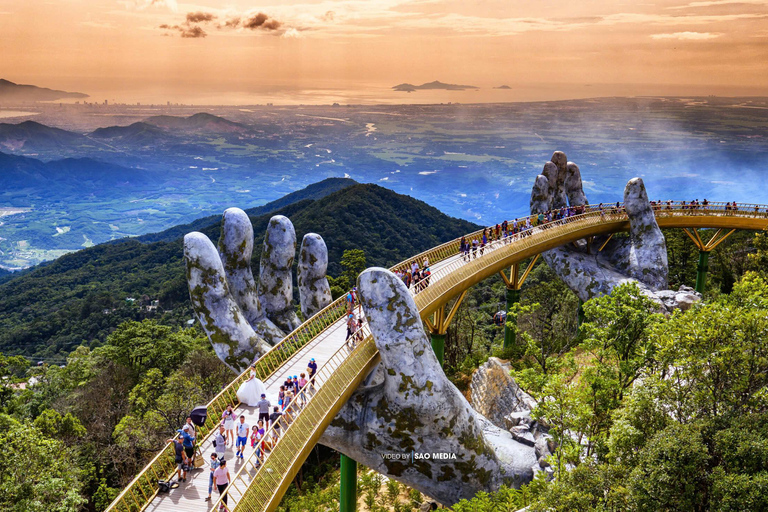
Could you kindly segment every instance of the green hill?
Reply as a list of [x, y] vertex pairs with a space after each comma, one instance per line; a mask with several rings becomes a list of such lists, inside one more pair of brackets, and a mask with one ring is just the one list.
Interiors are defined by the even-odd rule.
[[[56, 360], [84, 342], [98, 346], [122, 321], [150, 316], [139, 306], [142, 300], [159, 299], [164, 312], [155, 315], [162, 323], [180, 325], [191, 317], [182, 259], [181, 237], [144, 243], [136, 239], [100, 245], [63, 256], [51, 263], [31, 270], [0, 285], [0, 352]], [[368, 265], [390, 265], [411, 255], [475, 229], [475, 224], [447, 216], [423, 202], [374, 185], [358, 185], [343, 188], [320, 199], [304, 199], [269, 213], [251, 217], [255, 232], [261, 237], [271, 216], [278, 213], [288, 216], [294, 223], [299, 243], [305, 232], [317, 232], [323, 236], [329, 249], [329, 274], [338, 275], [341, 269], [339, 263], [345, 249], [362, 249], [367, 256]], [[218, 223], [204, 227], [206, 222], [192, 223], [216, 241], [219, 231]], [[258, 265], [260, 246], [257, 242], [253, 265]], [[125, 302], [128, 297], [136, 298], [135, 302]]]

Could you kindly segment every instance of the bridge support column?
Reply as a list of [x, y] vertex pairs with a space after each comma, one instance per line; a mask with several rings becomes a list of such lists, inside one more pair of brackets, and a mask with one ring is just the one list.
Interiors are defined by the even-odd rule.
[[431, 335], [431, 344], [437, 358], [442, 368], [444, 365], [444, 360], [445, 340], [446, 334], [439, 334], [432, 332]]
[[341, 453], [340, 484], [340, 512], [356, 512], [357, 508], [357, 462]]
[[518, 303], [520, 299], [520, 290], [513, 288], [506, 288], [506, 320], [504, 328], [504, 333], [503, 350], [505, 351], [515, 345], [516, 339], [516, 330], [509, 327], [509, 322], [514, 315], [512, 311], [514, 304]]
[[732, 229], [723, 235], [723, 229], [718, 229], [708, 242], [704, 243], [698, 231], [694, 227], [690, 232], [688, 228], [683, 228], [688, 237], [692, 240], [699, 250], [699, 259], [697, 267], [697, 273], [695, 287], [696, 291], [703, 294], [706, 288], [706, 283], [708, 268], [709, 253], [736, 230]]
[[424, 321], [430, 333], [432, 348], [441, 366], [444, 367], [445, 341], [447, 330], [451, 322], [463, 300], [468, 290], [464, 290], [454, 302], [447, 314], [443, 305], [433, 314], [431, 319], [425, 319]]
[[516, 342], [516, 336], [515, 329], [510, 327], [509, 324], [513, 319], [514, 315], [512, 311], [513, 306], [520, 301], [520, 292], [523, 284], [536, 263], [540, 255], [536, 254], [521, 275], [520, 272], [520, 266], [518, 262], [511, 266], [509, 278], [503, 271], [499, 272], [506, 286], [506, 319], [504, 333], [503, 350], [506, 351], [513, 347]]
[[697, 267], [697, 272], [695, 288], [696, 291], [703, 294], [705, 292], [708, 267], [709, 251], [699, 251], [699, 259]]

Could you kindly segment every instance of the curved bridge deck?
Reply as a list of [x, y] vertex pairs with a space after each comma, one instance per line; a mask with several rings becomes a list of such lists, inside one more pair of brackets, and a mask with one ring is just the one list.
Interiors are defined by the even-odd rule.
[[[365, 339], [352, 350], [345, 343], [345, 302], [341, 298], [307, 321], [256, 362], [256, 373], [267, 387], [269, 400], [275, 400], [280, 383], [288, 376], [305, 372], [310, 357], [314, 357], [320, 367], [304, 405], [294, 413], [293, 418], [271, 449], [260, 455], [248, 445], [244, 461], [234, 460], [234, 448], [228, 446], [225, 454], [233, 480], [228, 490], [230, 510], [263, 511], [274, 510], [310, 451], [341, 407], [379, 361], [378, 350], [364, 325]], [[536, 226], [525, 233], [490, 243], [481, 256], [466, 262], [458, 255], [459, 239], [448, 242], [395, 265], [391, 270], [408, 270], [414, 261], [420, 265], [428, 257], [432, 273], [428, 287], [411, 290], [422, 317], [426, 318], [454, 297], [479, 282], [518, 262], [552, 248], [592, 236], [629, 230], [629, 221], [623, 209], [610, 206], [601, 211], [592, 205], [582, 214]], [[129, 512], [144, 510], [159, 511], [199, 511], [218, 508], [219, 503], [215, 488], [213, 502], [204, 501], [208, 491], [209, 473], [207, 466], [190, 472], [186, 482], [167, 494], [157, 495], [157, 480], [168, 478], [173, 469], [173, 450], [168, 444], [115, 500], [107, 510]], [[768, 230], [768, 209], [765, 205], [739, 204], [735, 210], [725, 210], [725, 203], [711, 203], [706, 207], [691, 208], [675, 203], [662, 205], [653, 211], [661, 228], [718, 228]], [[237, 403], [235, 391], [247, 377], [245, 371], [208, 404], [210, 418], [198, 433], [200, 452], [207, 464], [213, 450], [210, 433], [218, 423], [228, 403], [237, 404], [236, 413], [246, 415], [246, 424], [255, 425], [258, 414], [254, 409]], [[469, 240], [482, 237], [482, 230], [465, 236]]]

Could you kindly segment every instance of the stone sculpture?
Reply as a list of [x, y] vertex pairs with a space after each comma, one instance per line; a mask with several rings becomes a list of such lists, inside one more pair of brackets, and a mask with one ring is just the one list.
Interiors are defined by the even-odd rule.
[[[270, 221], [265, 235], [260, 268], [260, 278], [257, 286], [251, 270], [251, 258], [254, 240], [253, 227], [246, 213], [238, 208], [230, 208], [224, 212], [218, 250], [203, 233], [195, 232], [187, 234], [184, 239], [184, 255], [192, 305], [218, 356], [233, 370], [240, 372], [301, 324], [293, 307], [292, 267], [295, 256], [295, 232], [291, 221], [283, 216], [275, 216]], [[306, 234], [302, 250], [302, 258], [306, 257], [306, 264], [299, 265], [300, 291], [302, 298], [302, 312], [306, 320], [330, 303], [331, 297], [325, 273], [328, 259], [326, 245], [318, 234]]]
[[[629, 218], [630, 228], [629, 237], [612, 237], [601, 251], [596, 250], [606, 241], [607, 236], [597, 236], [590, 245], [584, 240], [547, 251], [542, 254], [543, 258], [565, 283], [584, 301], [596, 296], [607, 294], [616, 286], [628, 282], [636, 282], [644, 294], [656, 301], [661, 311], [668, 312], [677, 308], [687, 308], [701, 296], [689, 288], [683, 287], [677, 292], [668, 291], [668, 266], [665, 239], [658, 225], [641, 178], [633, 178], [627, 184], [624, 191], [624, 207]], [[568, 162], [564, 153], [556, 151], [549, 162], [545, 164], [542, 173], [536, 177], [531, 194], [530, 210], [533, 215], [570, 206], [583, 206], [588, 204], [583, 190], [580, 172], [576, 164]], [[610, 213], [612, 205], [606, 205], [605, 212]]]
[[[517, 441], [506, 427], [497, 425], [474, 409], [463, 395], [447, 378], [435, 356], [413, 299], [402, 280], [385, 268], [369, 268], [359, 276], [358, 289], [363, 308], [382, 361], [350, 398], [319, 441], [379, 472], [404, 483], [447, 505], [473, 497], [479, 490], [492, 491], [505, 484], [517, 487], [531, 480], [535, 471], [540, 469], [535, 444]], [[407, 455], [406, 459], [388, 458], [390, 454]], [[428, 453], [430, 458], [419, 458]]]

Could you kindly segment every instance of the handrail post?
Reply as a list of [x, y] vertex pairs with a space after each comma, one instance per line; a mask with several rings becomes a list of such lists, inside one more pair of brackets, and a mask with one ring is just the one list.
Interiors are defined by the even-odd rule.
[[353, 459], [341, 453], [340, 484], [340, 512], [356, 512], [357, 508], [357, 462]]

